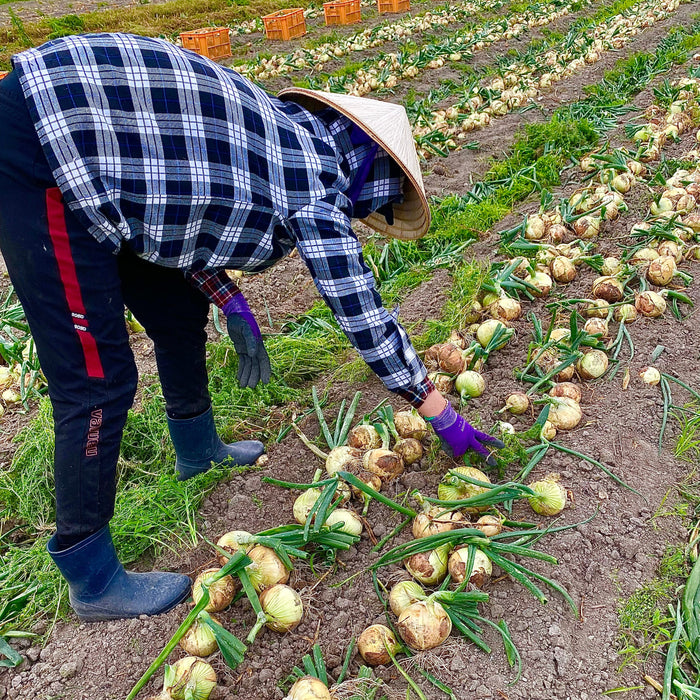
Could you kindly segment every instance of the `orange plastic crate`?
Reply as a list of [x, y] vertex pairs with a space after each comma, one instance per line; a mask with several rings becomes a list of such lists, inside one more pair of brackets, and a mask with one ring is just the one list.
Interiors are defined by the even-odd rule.
[[7, 71], [0, 71], [0, 79], [1, 79], [7, 76], [10, 73]]
[[395, 13], [410, 11], [410, 0], [377, 0], [378, 10], [379, 13]]
[[262, 17], [266, 33], [267, 39], [278, 40], [287, 40], [304, 35], [306, 32], [305, 20], [302, 8], [290, 8], [288, 9], [283, 9]]
[[324, 3], [323, 6], [326, 25], [345, 25], [355, 23], [361, 21], [361, 11], [360, 0], [332, 0], [334, 1]]
[[189, 49], [199, 54], [212, 59], [231, 57], [231, 46], [228, 28], [209, 27], [182, 33], [181, 32], [180, 36], [184, 48]]

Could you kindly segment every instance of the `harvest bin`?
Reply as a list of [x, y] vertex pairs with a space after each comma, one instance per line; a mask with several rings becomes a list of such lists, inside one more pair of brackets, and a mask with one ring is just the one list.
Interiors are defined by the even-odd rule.
[[410, 10], [410, 0], [377, 0], [378, 10], [379, 13], [392, 13], [405, 12]]
[[267, 39], [278, 40], [287, 40], [304, 35], [306, 32], [306, 28], [304, 16], [302, 8], [291, 8], [287, 9], [283, 9], [262, 17], [266, 33]]
[[355, 23], [361, 21], [361, 11], [360, 0], [340, 0], [323, 3], [323, 6], [326, 25], [343, 25]]
[[183, 48], [189, 49], [199, 54], [212, 59], [231, 57], [231, 46], [228, 28], [209, 27], [186, 32], [179, 34], [182, 41]]

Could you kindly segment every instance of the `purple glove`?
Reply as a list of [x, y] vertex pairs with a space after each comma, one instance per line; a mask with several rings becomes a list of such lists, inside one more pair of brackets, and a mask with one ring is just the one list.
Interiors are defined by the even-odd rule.
[[242, 293], [238, 293], [221, 308], [227, 318], [227, 329], [239, 359], [237, 378], [240, 386], [254, 388], [260, 380], [265, 384], [269, 384], [271, 373], [270, 361], [264, 346], [259, 327]]
[[440, 438], [443, 450], [452, 457], [458, 458], [465, 454], [469, 449], [473, 450], [483, 457], [488, 465], [495, 466], [496, 462], [490, 451], [485, 445], [500, 449], [506, 445], [499, 439], [479, 431], [469, 424], [461, 415], [457, 414], [449, 401], [444, 410], [437, 416], [429, 420], [436, 434]]

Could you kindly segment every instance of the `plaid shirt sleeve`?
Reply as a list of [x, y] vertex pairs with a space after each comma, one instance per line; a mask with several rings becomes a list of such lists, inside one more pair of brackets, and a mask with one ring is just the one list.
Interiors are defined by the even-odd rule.
[[331, 309], [341, 328], [365, 361], [390, 391], [397, 393], [416, 406], [420, 405], [434, 387], [427, 377], [427, 370], [417, 355], [406, 333], [394, 316], [383, 307], [381, 298], [375, 287], [374, 277], [364, 262], [360, 244], [351, 227], [350, 220], [340, 208], [345, 195], [330, 193], [325, 197], [312, 203], [295, 214], [287, 221], [297, 239], [297, 247], [325, 301]]
[[190, 273], [187, 276], [191, 284], [204, 293], [210, 301], [214, 303], [218, 308], [223, 308], [228, 301], [234, 296], [240, 292], [239, 287], [229, 277], [225, 271], [221, 270], [210, 271], [209, 269], [201, 271]]

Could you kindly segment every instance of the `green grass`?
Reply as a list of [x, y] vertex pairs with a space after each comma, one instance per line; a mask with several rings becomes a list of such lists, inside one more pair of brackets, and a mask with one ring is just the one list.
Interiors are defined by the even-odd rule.
[[619, 605], [618, 610], [619, 622], [621, 630], [620, 643], [621, 667], [643, 663], [653, 652], [662, 651], [671, 640], [674, 624], [667, 611], [668, 603], [670, 603], [678, 586], [688, 577], [689, 569], [683, 548], [669, 546], [664, 553], [654, 578], [643, 585]]
[[697, 404], [689, 404], [682, 413], [678, 412], [675, 415], [680, 424], [681, 432], [677, 440], [674, 450], [674, 455], [679, 459], [692, 462], [700, 462], [700, 417]]

